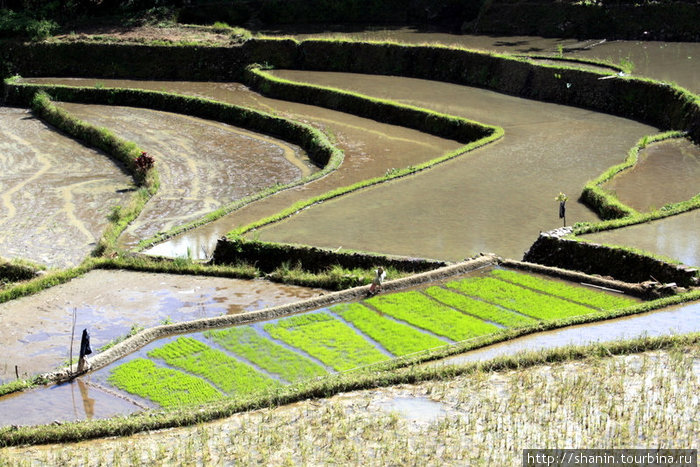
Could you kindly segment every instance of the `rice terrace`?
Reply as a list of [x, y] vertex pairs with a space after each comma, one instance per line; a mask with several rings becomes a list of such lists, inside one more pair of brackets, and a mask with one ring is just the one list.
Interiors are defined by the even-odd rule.
[[68, 1], [3, 0], [0, 9], [0, 465], [551, 465], [528, 459], [526, 449], [631, 450], [685, 456], [679, 464], [643, 463], [637, 465], [697, 465], [700, 401], [700, 12], [698, 2], [395, 0]]

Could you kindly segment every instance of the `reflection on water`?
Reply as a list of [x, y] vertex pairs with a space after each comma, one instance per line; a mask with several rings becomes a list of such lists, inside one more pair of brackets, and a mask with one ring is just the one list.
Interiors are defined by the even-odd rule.
[[673, 334], [683, 334], [700, 331], [700, 301], [667, 308], [661, 311], [652, 312], [590, 324], [574, 326], [556, 330], [525, 336], [502, 343], [493, 345], [430, 363], [430, 365], [436, 365], [459, 364], [476, 361], [483, 361], [502, 356], [512, 355], [519, 352], [552, 349], [573, 345], [584, 345], [594, 343], [603, 343], [646, 336], [652, 337]]
[[580, 41], [576, 39], [546, 38], [534, 36], [509, 36], [463, 35], [420, 31], [412, 28], [389, 29], [355, 32], [351, 34], [335, 33], [307, 34], [295, 34], [295, 38], [324, 37], [346, 37], [357, 40], [367, 39], [385, 41], [385, 40], [415, 44], [432, 43], [511, 54], [559, 54], [560, 48], [565, 58], [578, 58], [604, 60], [617, 64], [625, 63], [633, 67], [633, 74], [676, 83], [695, 93], [700, 93], [700, 67], [697, 62], [700, 58], [700, 43], [688, 42], [632, 41], [607, 41], [603, 39], [596, 39]]
[[[561, 190], [574, 198], [586, 182], [623, 159], [631, 146], [643, 135], [658, 132], [655, 128], [637, 122], [587, 110], [524, 99], [475, 88], [418, 79], [358, 74], [278, 70], [273, 73], [283, 78], [342, 88], [381, 98], [387, 98], [504, 127], [505, 135], [501, 140], [420, 174], [364, 190], [312, 207], [289, 219], [259, 230], [256, 234], [265, 241], [304, 243], [333, 248], [339, 247], [458, 261], [482, 252], [493, 252], [505, 257], [520, 258], [540, 232], [561, 226], [554, 198]], [[598, 218], [581, 203], [570, 202], [566, 218], [571, 222], [594, 221]]]
[[139, 410], [143, 408], [123, 398], [109, 393], [91, 384], [84, 377], [73, 381], [57, 385], [42, 387], [6, 396], [0, 398], [0, 426], [15, 425], [28, 425], [47, 424], [56, 421], [70, 421], [90, 419], [103, 419], [118, 415], [125, 415]]
[[634, 225], [623, 228], [594, 233], [581, 236], [582, 239], [596, 243], [610, 245], [620, 245], [635, 248], [677, 260], [686, 265], [700, 267], [700, 208], [689, 212], [646, 223]]
[[378, 403], [377, 408], [384, 411], [392, 413], [397, 413], [404, 418], [410, 421], [427, 422], [435, 421], [446, 414], [445, 406], [438, 402], [436, 402], [424, 397], [394, 397], [394, 398]]
[[604, 185], [605, 189], [615, 193], [622, 202], [637, 210], [644, 212], [660, 208], [664, 205], [688, 200], [700, 192], [700, 146], [687, 139], [674, 139], [652, 144], [640, 151], [638, 163], [634, 167], [623, 172]]
[[319, 294], [321, 290], [294, 286], [287, 286], [260, 280], [244, 280], [120, 271], [94, 270], [84, 276], [28, 297], [0, 304], [0, 340], [3, 352], [0, 356], [0, 383], [15, 378], [15, 364], [19, 367], [20, 377], [53, 370], [68, 358], [71, 339], [73, 310], [76, 314], [76, 340], [74, 354], [78, 353], [79, 333], [84, 327], [89, 330], [94, 350], [127, 333], [133, 325], [151, 327], [167, 321], [178, 322], [255, 310], [297, 301]]

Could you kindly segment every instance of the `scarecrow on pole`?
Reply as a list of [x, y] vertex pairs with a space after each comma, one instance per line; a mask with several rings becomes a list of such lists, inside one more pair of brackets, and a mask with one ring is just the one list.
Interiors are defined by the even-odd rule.
[[560, 192], [554, 200], [559, 202], [559, 218], [564, 220], [563, 221], [563, 226], [566, 227], [566, 201], [568, 200], [568, 196], [562, 192]]

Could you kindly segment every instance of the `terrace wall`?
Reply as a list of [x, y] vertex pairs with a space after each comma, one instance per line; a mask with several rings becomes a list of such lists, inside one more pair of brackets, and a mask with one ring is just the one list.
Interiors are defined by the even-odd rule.
[[218, 240], [212, 259], [213, 264], [234, 264], [238, 262], [247, 262], [253, 264], [262, 271], [269, 273], [286, 263], [291, 267], [300, 264], [303, 269], [315, 272], [320, 272], [333, 265], [339, 265], [347, 269], [360, 268], [393, 267], [401, 271], [420, 272], [428, 271], [447, 266], [447, 262], [420, 258], [414, 258], [356, 252], [337, 252], [332, 250], [309, 246], [273, 243], [247, 240], [231, 240], [224, 238]]
[[417, 46], [381, 43], [359, 43], [325, 40], [309, 40], [305, 41], [252, 39], [240, 46], [226, 47], [195, 47], [70, 43], [5, 44], [0, 52], [4, 75], [17, 73], [23, 76], [85, 76], [111, 78], [205, 80], [240, 80], [247, 65], [254, 63], [267, 63], [275, 67], [300, 69], [394, 75], [442, 81], [483, 88], [527, 98], [592, 109], [648, 123], [661, 129], [687, 131], [695, 142], [700, 143], [700, 108], [695, 95], [684, 90], [650, 80], [627, 78], [600, 79], [603, 75], [588, 71], [558, 67], [539, 66], [524, 60], [471, 51], [435, 46]]
[[658, 259], [626, 250], [614, 248], [592, 243], [562, 238], [557, 231], [541, 233], [535, 242], [525, 254], [523, 261], [579, 271], [589, 274], [597, 274], [603, 276], [609, 276], [622, 281], [636, 283], [655, 280], [664, 283], [674, 283], [682, 287], [697, 286], [700, 282], [697, 269], [668, 263]]

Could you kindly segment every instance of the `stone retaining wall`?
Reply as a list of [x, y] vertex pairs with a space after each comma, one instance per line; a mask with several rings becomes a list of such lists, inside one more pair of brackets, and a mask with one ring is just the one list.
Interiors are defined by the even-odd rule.
[[559, 230], [541, 233], [539, 237], [526, 253], [523, 260], [529, 262], [605, 276], [626, 282], [637, 283], [652, 281], [664, 283], [674, 283], [682, 287], [688, 287], [700, 285], [696, 269], [681, 265], [671, 264], [655, 258], [621, 249], [609, 247], [592, 243], [562, 238], [562, 234], [569, 232]]
[[222, 237], [218, 241], [212, 257], [212, 264], [233, 264], [240, 262], [253, 264], [262, 271], [268, 273], [286, 263], [293, 267], [299, 263], [304, 270], [315, 272], [322, 271], [330, 266], [337, 265], [350, 269], [359, 268], [393, 267], [401, 271], [422, 272], [447, 266], [448, 262], [419, 258], [414, 258], [358, 252], [342, 252], [310, 246], [262, 242], [251, 240], [231, 240]]

